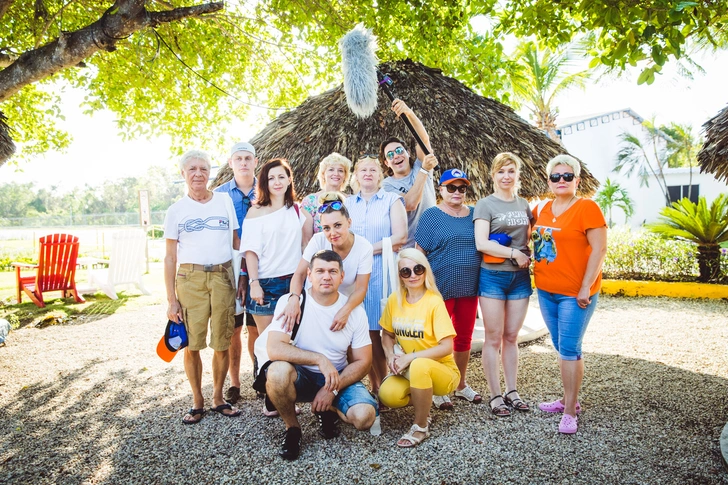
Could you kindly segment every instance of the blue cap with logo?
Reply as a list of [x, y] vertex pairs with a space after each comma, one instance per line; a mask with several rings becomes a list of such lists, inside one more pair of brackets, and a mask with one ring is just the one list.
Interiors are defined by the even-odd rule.
[[440, 178], [439, 185], [446, 185], [453, 182], [457, 180], [462, 180], [467, 185], [471, 185], [467, 177], [466, 173], [459, 169], [451, 169], [444, 171]]

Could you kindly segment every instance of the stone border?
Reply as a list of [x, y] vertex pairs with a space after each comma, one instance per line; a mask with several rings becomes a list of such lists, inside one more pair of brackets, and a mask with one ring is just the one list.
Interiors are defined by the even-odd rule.
[[723, 429], [720, 438], [720, 445], [722, 460], [723, 465], [726, 471], [728, 471], [728, 422]]
[[602, 285], [601, 292], [605, 294], [621, 296], [660, 296], [682, 298], [698, 298], [721, 299], [728, 299], [728, 285], [685, 282], [635, 281], [637, 280], [602, 280]]

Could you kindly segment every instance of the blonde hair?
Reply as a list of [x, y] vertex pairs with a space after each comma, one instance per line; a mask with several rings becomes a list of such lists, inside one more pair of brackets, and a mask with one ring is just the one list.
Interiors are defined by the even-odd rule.
[[555, 166], [560, 165], [564, 165], [568, 166], [572, 169], [575, 176], [578, 177], [580, 176], [581, 167], [578, 161], [573, 157], [569, 155], [565, 154], [561, 154], [554, 157], [549, 161], [546, 167], [546, 175], [550, 176]]
[[379, 174], [377, 187], [380, 188], [384, 178], [384, 173], [382, 167], [377, 158], [364, 156], [366, 157], [358, 159], [354, 166], [353, 171], [351, 175], [351, 180], [350, 184], [355, 195], [360, 191], [360, 185], [356, 177], [357, 172], [362, 164], [367, 162], [374, 163], [377, 168], [378, 174]]
[[[399, 270], [399, 263], [404, 259], [408, 259], [413, 261], [417, 264], [423, 265], [426, 269], [424, 282], [426, 289], [431, 291], [438, 295], [441, 298], [443, 298], [436, 285], [434, 274], [426, 257], [421, 251], [413, 248], [408, 248], [399, 252], [396, 262], [397, 273]], [[397, 294], [398, 302], [400, 306], [406, 297], [406, 288], [402, 283], [401, 278], [398, 273], [397, 284]]]
[[495, 176], [500, 169], [506, 166], [513, 164], [516, 168], [517, 180], [513, 187], [513, 194], [517, 195], [521, 186], [520, 179], [520, 170], [524, 163], [520, 157], [511, 152], [501, 152], [495, 156], [491, 164], [490, 171], [491, 178], [495, 183]]
[[343, 191], [347, 188], [352, 164], [351, 160], [338, 153], [334, 152], [323, 158], [319, 164], [318, 172], [317, 176], [321, 189], [325, 189], [326, 182], [325, 179], [325, 173], [328, 167], [339, 165], [344, 168], [344, 177], [340, 190]]

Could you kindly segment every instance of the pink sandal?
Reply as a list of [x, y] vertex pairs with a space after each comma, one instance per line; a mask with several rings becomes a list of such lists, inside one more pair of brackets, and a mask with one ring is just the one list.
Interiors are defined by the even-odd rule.
[[[564, 413], [565, 407], [561, 400], [555, 400], [557, 401], [540, 403], [538, 406], [540, 410], [545, 412], [552, 413]], [[576, 409], [576, 413], [579, 414], [581, 413], [581, 408], [580, 403], [577, 402], [575, 407]]]
[[563, 434], [575, 434], [578, 429], [578, 417], [569, 415], [570, 414], [564, 414], [560, 422], [559, 427], [559, 432]]

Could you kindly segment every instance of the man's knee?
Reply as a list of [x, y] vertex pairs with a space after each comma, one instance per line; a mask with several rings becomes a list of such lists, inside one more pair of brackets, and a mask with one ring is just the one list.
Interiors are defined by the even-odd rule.
[[295, 382], [296, 374], [295, 368], [291, 363], [280, 361], [275, 361], [269, 365], [266, 371], [266, 388], [269, 392], [272, 389], [281, 389], [287, 387]]
[[376, 410], [371, 404], [361, 403], [350, 407], [346, 414], [347, 420], [358, 430], [362, 431], [371, 428], [376, 418]]

